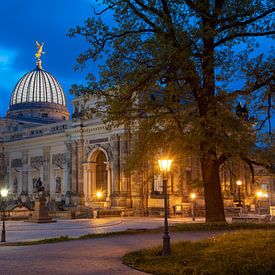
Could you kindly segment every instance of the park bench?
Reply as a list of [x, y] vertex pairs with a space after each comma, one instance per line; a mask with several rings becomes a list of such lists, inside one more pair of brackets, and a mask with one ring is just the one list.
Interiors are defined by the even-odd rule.
[[237, 222], [258, 222], [260, 223], [267, 222], [271, 221], [271, 216], [269, 215], [250, 214], [246, 214], [240, 213], [239, 216], [232, 217], [232, 223]]

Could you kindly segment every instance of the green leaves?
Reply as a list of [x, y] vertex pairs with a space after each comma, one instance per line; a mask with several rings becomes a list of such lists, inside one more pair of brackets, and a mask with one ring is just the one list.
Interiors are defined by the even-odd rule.
[[[195, 154], [202, 159], [212, 159], [215, 166], [220, 166], [231, 158], [239, 159], [245, 155], [250, 159], [256, 159], [252, 149], [256, 146], [258, 136], [256, 132], [265, 128], [272, 114], [271, 88], [274, 83], [274, 73], [272, 69], [274, 61], [267, 53], [257, 54], [257, 37], [274, 34], [271, 17], [274, 12], [272, 1], [249, 0], [239, 1], [228, 0], [224, 1], [121, 0], [122, 1], [103, 1], [103, 12], [93, 16], [85, 21], [84, 26], [70, 30], [69, 35], [73, 37], [80, 36], [89, 43], [89, 48], [80, 55], [77, 61], [80, 67], [86, 64], [90, 60], [96, 61], [105, 55], [107, 62], [100, 67], [100, 77], [98, 81], [89, 73], [87, 89], [99, 95], [100, 101], [97, 105], [97, 111], [104, 114], [103, 121], [114, 127], [121, 125], [135, 125], [134, 134], [142, 140], [142, 146], [136, 140], [137, 144], [130, 157], [137, 160], [137, 156], [153, 155], [163, 146], [174, 152], [179, 159], [185, 153]], [[254, 117], [253, 123], [236, 115], [235, 108], [239, 101], [246, 102], [248, 109], [249, 117]], [[106, 23], [103, 18], [105, 13], [112, 16], [113, 23]], [[260, 127], [254, 128], [255, 122]], [[212, 156], [205, 157], [208, 153]]]

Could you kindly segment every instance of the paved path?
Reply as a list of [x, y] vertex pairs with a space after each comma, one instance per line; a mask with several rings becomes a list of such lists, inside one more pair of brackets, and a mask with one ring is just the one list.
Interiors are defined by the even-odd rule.
[[[7, 242], [25, 241], [49, 238], [63, 236], [76, 237], [87, 234], [96, 233], [102, 233], [124, 231], [128, 229], [140, 229], [144, 228], [146, 229], [157, 228], [163, 225], [163, 218], [142, 217], [130, 217], [126, 218], [117, 217], [113, 218], [86, 219], [78, 220], [59, 220], [55, 223], [43, 224], [36, 224], [20, 221], [10, 221], [6, 222], [6, 238]], [[192, 222], [190, 218], [169, 218], [169, 224], [188, 222]], [[198, 221], [203, 222], [202, 218], [197, 220]]]
[[[0, 246], [0, 274], [6, 275], [13, 274], [22, 274], [26, 275], [39, 274], [99, 274], [115, 274], [120, 275], [145, 274], [131, 269], [121, 263], [122, 256], [127, 252], [143, 248], [162, 244], [162, 234], [140, 234], [133, 235], [115, 236], [96, 239], [82, 240], [73, 241], [51, 244], [27, 246], [23, 247], [7, 246]], [[173, 232], [171, 235], [171, 241], [186, 240], [198, 240], [206, 238], [216, 233], [212, 232]]]

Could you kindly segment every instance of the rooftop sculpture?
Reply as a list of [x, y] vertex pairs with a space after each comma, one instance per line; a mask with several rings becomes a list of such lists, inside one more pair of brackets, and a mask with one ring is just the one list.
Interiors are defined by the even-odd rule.
[[42, 42], [41, 46], [37, 40], [36, 43], [37, 49], [38, 49], [36, 54], [35, 55], [36, 58], [39, 59], [40, 59], [41, 55], [46, 53], [44, 52], [43, 51], [44, 42]]

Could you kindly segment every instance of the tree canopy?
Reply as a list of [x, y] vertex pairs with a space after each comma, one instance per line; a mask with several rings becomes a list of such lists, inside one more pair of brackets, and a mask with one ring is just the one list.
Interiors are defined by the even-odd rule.
[[[104, 56], [107, 60], [100, 68], [100, 79], [96, 79], [91, 73], [87, 77], [87, 87], [73, 85], [73, 92], [83, 91], [97, 94], [105, 99], [98, 102], [97, 112], [102, 112], [104, 121], [114, 126], [123, 124], [132, 125], [138, 121], [137, 136], [142, 137], [142, 142], [137, 142], [137, 152], [150, 152], [159, 150], [164, 145], [176, 154], [193, 153], [200, 158], [204, 188], [207, 221], [224, 221], [224, 214], [219, 175], [219, 167], [227, 161], [233, 158], [245, 161], [253, 171], [254, 165], [262, 165], [271, 170], [274, 164], [274, 156], [270, 151], [272, 144], [271, 115], [275, 97], [271, 90], [274, 86], [274, 58], [271, 45], [270, 52], [257, 53], [258, 37], [273, 36], [275, 32], [271, 21], [274, 12], [273, 1], [245, 0], [241, 1], [225, 0], [203, 0], [199, 1], [189, 0], [116, 0], [108, 1], [100, 1], [104, 7], [87, 19], [82, 27], [78, 26], [68, 32], [71, 37], [82, 36], [91, 46], [76, 59], [79, 67], [87, 65], [90, 60], [95, 61]], [[111, 15], [114, 21], [111, 25], [104, 23], [104, 14]], [[263, 131], [267, 126], [269, 130], [268, 136]], [[237, 105], [241, 101], [247, 105]], [[238, 106], [237, 115], [234, 109]]]

